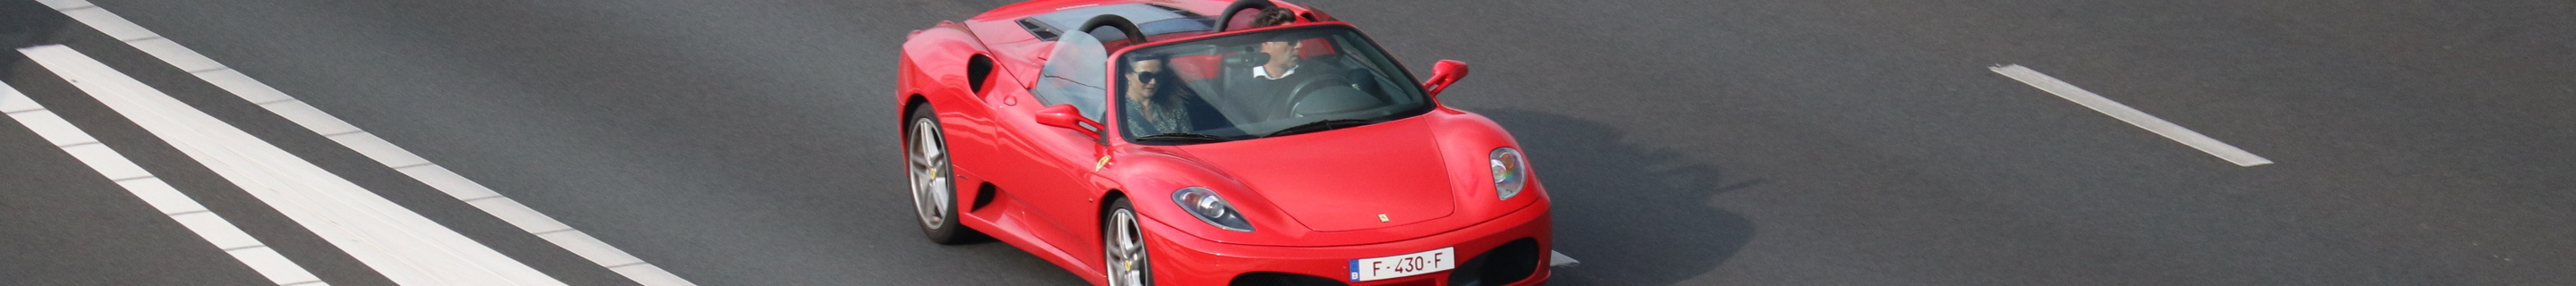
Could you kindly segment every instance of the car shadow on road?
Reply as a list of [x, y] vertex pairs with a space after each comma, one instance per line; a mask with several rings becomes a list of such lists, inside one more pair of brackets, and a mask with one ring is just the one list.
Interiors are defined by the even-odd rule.
[[1623, 143], [1622, 131], [1607, 124], [1539, 111], [1507, 110], [1477, 111], [1512, 131], [1530, 157], [1532, 168], [1555, 202], [1555, 249], [1582, 262], [1577, 266], [1557, 268], [1550, 285], [1670, 285], [1705, 274], [1727, 261], [1755, 235], [1755, 226], [1743, 216], [1712, 206], [1709, 202], [1718, 194], [1760, 186], [1763, 178], [1739, 178], [1716, 165], [1695, 161], [1677, 151]]
[[[0, 48], [4, 48], [12, 52], [16, 49], [56, 41], [53, 35], [63, 30], [69, 21], [67, 17], [36, 1], [0, 1]], [[11, 56], [0, 56], [0, 78], [11, 76], [14, 70], [13, 66], [23, 57]]]

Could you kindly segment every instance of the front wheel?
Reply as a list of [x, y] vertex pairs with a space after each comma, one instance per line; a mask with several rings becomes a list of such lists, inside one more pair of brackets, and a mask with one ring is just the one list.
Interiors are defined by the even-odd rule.
[[1104, 251], [1106, 264], [1106, 276], [1110, 286], [1153, 286], [1150, 260], [1136, 214], [1128, 200], [1120, 198], [1112, 202], [1104, 224]]
[[953, 172], [941, 127], [931, 106], [923, 104], [913, 108], [907, 121], [904, 138], [907, 156], [909, 182], [920, 227], [928, 239], [935, 243], [946, 244], [961, 244], [978, 233], [957, 224], [958, 206]]

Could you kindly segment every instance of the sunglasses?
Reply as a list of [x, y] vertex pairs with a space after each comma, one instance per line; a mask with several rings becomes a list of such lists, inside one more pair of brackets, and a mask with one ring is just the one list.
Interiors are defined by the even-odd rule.
[[1159, 82], [1162, 72], [1152, 71], [1140, 71], [1132, 74], [1137, 77], [1140, 82], [1153, 83]]

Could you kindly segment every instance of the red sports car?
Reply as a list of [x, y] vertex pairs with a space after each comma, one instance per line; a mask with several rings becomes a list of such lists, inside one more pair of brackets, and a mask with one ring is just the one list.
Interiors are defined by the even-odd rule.
[[1511, 135], [1484, 116], [1443, 106], [1435, 97], [1469, 71], [1464, 63], [1440, 60], [1427, 81], [1417, 79], [1355, 28], [1309, 6], [1262, 0], [1039, 0], [1002, 7], [959, 23], [945, 22], [909, 35], [900, 61], [899, 96], [910, 179], [920, 227], [932, 242], [956, 244], [984, 234], [1034, 254], [1099, 285], [1538, 285], [1547, 280], [1552, 241], [1550, 202]]

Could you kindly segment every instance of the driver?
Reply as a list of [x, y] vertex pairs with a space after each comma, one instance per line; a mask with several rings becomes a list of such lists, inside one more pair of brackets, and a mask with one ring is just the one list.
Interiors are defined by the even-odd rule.
[[[1295, 85], [1308, 81], [1321, 74], [1314, 72], [1300, 73], [1300, 67], [1307, 66], [1312, 62], [1301, 58], [1299, 52], [1303, 46], [1303, 41], [1312, 38], [1301, 36], [1284, 36], [1259, 43], [1257, 53], [1267, 56], [1267, 60], [1246, 70], [1232, 71], [1228, 73], [1243, 75], [1226, 79], [1226, 102], [1234, 110], [1246, 111], [1251, 118], [1270, 119], [1287, 117], [1290, 106], [1284, 102]], [[1294, 13], [1286, 9], [1274, 7], [1262, 10], [1255, 18], [1252, 27], [1263, 27], [1290, 24], [1295, 20]]]

